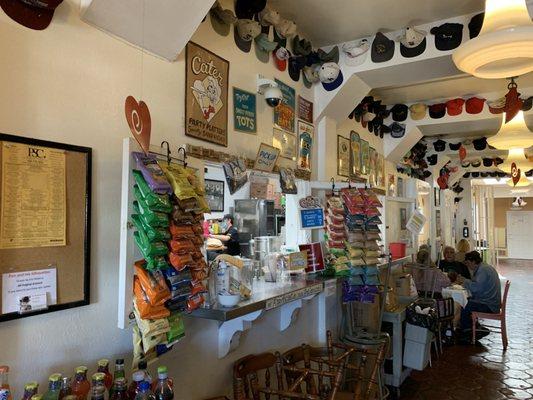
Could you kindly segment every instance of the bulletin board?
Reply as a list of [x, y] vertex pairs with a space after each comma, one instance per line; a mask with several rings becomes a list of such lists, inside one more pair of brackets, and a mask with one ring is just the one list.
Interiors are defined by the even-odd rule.
[[[92, 153], [91, 148], [28, 138], [4, 134], [0, 134], [0, 214], [0, 282], [0, 322], [86, 305], [90, 303], [90, 248]], [[4, 296], [9, 296], [7, 289], [4, 294], [4, 274], [12, 274], [35, 271], [45, 269], [55, 269], [55, 304], [48, 304], [46, 309], [24, 312], [5, 312], [2, 303]], [[62, 168], [47, 168], [60, 171], [57, 187], [63, 188], [59, 192], [55, 186], [46, 197], [53, 199], [47, 203], [41, 200], [43, 186], [33, 194], [27, 190], [28, 184], [24, 182], [20, 186], [27, 189], [20, 192], [23, 198], [18, 202], [24, 206], [14, 205], [13, 194], [17, 192], [15, 181], [23, 179], [29, 181], [35, 173], [35, 164], [39, 169], [38, 158], [53, 154], [60, 159]], [[27, 223], [34, 223], [37, 239], [33, 239], [27, 232], [29, 228], [19, 228], [31, 241], [11, 248], [6, 238], [8, 234], [13, 235], [13, 220], [25, 222], [17, 224], [23, 226]], [[43, 220], [53, 227], [52, 233], [63, 232], [63, 239], [43, 243], [41, 232]], [[61, 210], [58, 218], [42, 217], [43, 213], [52, 208]], [[13, 147], [19, 151], [18, 158], [12, 156]], [[11, 198], [2, 193], [3, 188]], [[28, 210], [21, 213], [20, 208]], [[22, 172], [17, 174], [17, 167]], [[14, 241], [24, 239], [10, 239]]]

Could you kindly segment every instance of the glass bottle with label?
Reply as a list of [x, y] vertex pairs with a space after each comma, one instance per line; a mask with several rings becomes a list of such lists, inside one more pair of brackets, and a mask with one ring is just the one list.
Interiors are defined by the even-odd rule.
[[62, 375], [59, 373], [55, 373], [51, 375], [50, 375], [48, 383], [48, 389], [43, 396], [43, 400], [59, 400], [60, 393], [61, 391], [62, 379]]
[[76, 395], [79, 400], [86, 400], [91, 388], [90, 384], [87, 378], [87, 366], [79, 366], [75, 368], [75, 372], [74, 381], [72, 385], [72, 394]]
[[91, 400], [108, 400], [108, 391], [105, 385], [105, 374], [102, 372], [98, 372], [92, 375], [92, 381], [91, 392], [90, 396]]
[[174, 394], [172, 384], [168, 377], [168, 372], [166, 366], [161, 366], [157, 368], [158, 376], [158, 381], [154, 391], [155, 396], [157, 400], [171, 400], [174, 398]]
[[128, 398], [126, 381], [124, 377], [120, 377], [116, 379], [115, 379], [111, 396], [110, 395], [110, 400], [127, 400]]
[[72, 394], [71, 379], [70, 377], [63, 377], [62, 380], [61, 389], [59, 397], [59, 400], [62, 400], [67, 396]]
[[33, 396], [37, 394], [38, 389], [38, 385], [39, 386], [37, 382], [32, 381], [25, 384], [24, 389], [24, 393], [22, 399], [23, 400], [31, 400]]
[[105, 359], [102, 359], [98, 361], [98, 367], [97, 371], [105, 374], [104, 384], [108, 391], [112, 388], [113, 381], [113, 377], [109, 370], [109, 360]]
[[8, 381], [9, 367], [7, 366], [0, 366], [0, 400], [12, 400], [12, 397], [10, 387]]

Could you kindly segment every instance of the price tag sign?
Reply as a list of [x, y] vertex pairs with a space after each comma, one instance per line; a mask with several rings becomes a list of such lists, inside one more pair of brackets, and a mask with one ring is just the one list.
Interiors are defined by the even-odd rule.
[[248, 133], [257, 133], [256, 103], [256, 95], [252, 93], [233, 87], [234, 128], [235, 130]]

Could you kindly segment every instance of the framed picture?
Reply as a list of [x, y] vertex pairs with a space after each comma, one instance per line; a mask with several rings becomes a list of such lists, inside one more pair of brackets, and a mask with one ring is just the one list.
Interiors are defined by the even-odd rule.
[[274, 108], [274, 123], [277, 127], [286, 131], [294, 133], [295, 131], [295, 118], [296, 100], [295, 89], [287, 85], [278, 79], [274, 79], [283, 95], [282, 103], [278, 107]]
[[436, 233], [436, 237], [439, 238], [441, 237], [441, 211], [439, 210], [435, 210], [435, 217]]
[[257, 131], [256, 104], [256, 94], [234, 87], [233, 90], [233, 103], [234, 125], [234, 129], [237, 131], [255, 134]]
[[314, 125], [306, 123], [302, 121], [298, 121], [297, 125], [298, 127], [298, 152], [297, 169], [311, 172], [311, 165], [310, 165], [314, 135]]
[[272, 143], [274, 147], [280, 150], [280, 156], [287, 159], [294, 160], [296, 159], [297, 145], [296, 135], [290, 133], [280, 129], [274, 128], [273, 131], [273, 141]]
[[404, 189], [404, 182], [402, 177], [398, 177], [397, 180], [397, 197], [403, 197], [405, 196]]
[[195, 43], [189, 42], [186, 47], [186, 66], [185, 121], [185, 135], [227, 147], [228, 137], [228, 94], [229, 72], [229, 62]]
[[350, 150], [351, 152], [350, 144], [350, 140], [338, 134], [337, 139], [337, 175], [342, 176], [348, 177], [350, 174]]
[[207, 201], [212, 212], [224, 212], [224, 181], [205, 179], [205, 197]]
[[314, 123], [313, 122], [313, 103], [300, 96], [298, 96], [298, 103], [297, 110], [298, 118], [310, 124]]
[[436, 207], [440, 207], [441, 203], [441, 192], [440, 188], [434, 188], [434, 206]]
[[272, 172], [275, 166], [280, 153], [280, 150], [274, 147], [264, 143], [261, 143], [256, 158], [254, 165], [254, 169], [267, 172]]
[[359, 134], [354, 131], [350, 131], [350, 147], [351, 151], [350, 153], [350, 157], [351, 175], [359, 175], [361, 172], [361, 142]]
[[407, 229], [407, 209], [405, 208], [400, 208], [400, 229], [403, 230]]
[[370, 149], [369, 142], [365, 140], [361, 139], [360, 144], [361, 142], [361, 157], [360, 155], [361, 163], [361, 172], [364, 176], [365, 175], [369, 174], [370, 166], [370, 153], [369, 155]]
[[369, 147], [369, 166], [368, 171], [369, 181], [370, 185], [375, 186], [377, 186], [377, 172], [376, 168], [377, 158], [378, 153], [377, 152], [373, 147]]

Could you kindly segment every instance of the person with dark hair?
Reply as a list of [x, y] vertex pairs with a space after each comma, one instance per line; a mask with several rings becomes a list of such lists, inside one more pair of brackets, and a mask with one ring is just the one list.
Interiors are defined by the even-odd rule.
[[[483, 262], [480, 254], [476, 251], [472, 251], [465, 254], [465, 265], [469, 268], [472, 278], [464, 280], [463, 284], [466, 289], [470, 291], [471, 295], [466, 305], [461, 312], [460, 326], [466, 342], [471, 334], [472, 324], [471, 315], [473, 311], [488, 313], [496, 313], [500, 312], [501, 302], [501, 287], [498, 272], [491, 266]], [[488, 330], [480, 330], [480, 337], [488, 335]]]
[[220, 223], [223, 233], [222, 235], [208, 235], [212, 238], [218, 239], [223, 242], [226, 247], [226, 253], [233, 256], [237, 256], [241, 254], [239, 240], [239, 234], [237, 229], [234, 225], [234, 217], [230, 214], [226, 214], [223, 218], [222, 222]]

